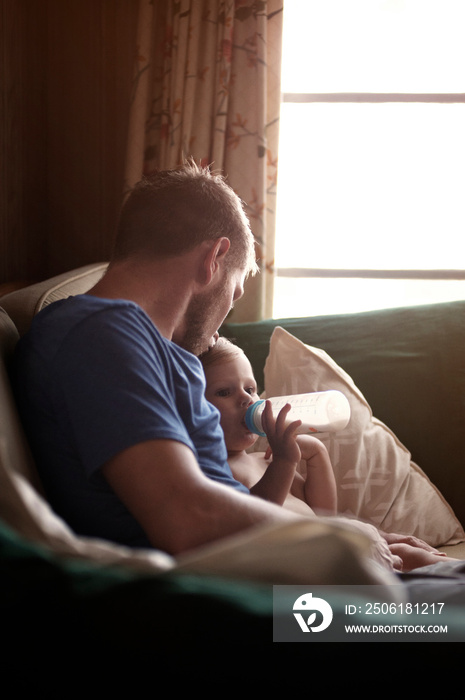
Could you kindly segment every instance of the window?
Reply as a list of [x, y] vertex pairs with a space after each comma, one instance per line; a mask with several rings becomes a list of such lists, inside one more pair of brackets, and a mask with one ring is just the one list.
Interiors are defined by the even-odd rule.
[[282, 94], [277, 210], [276, 277], [274, 317], [340, 313], [465, 298], [465, 45], [463, 38], [465, 3], [461, 0], [286, 0], [284, 7]]

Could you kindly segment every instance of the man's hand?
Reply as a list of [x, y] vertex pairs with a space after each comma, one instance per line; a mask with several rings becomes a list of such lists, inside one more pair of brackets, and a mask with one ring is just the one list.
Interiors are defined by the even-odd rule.
[[436, 563], [448, 555], [439, 551], [422, 540], [414, 536], [402, 535], [391, 533], [383, 533], [382, 534], [388, 544], [391, 553], [400, 559], [402, 563], [398, 570], [404, 572], [408, 572], [414, 569]]
[[370, 555], [372, 559], [385, 568], [391, 571], [402, 571], [402, 559], [392, 551], [385, 538], [375, 526], [355, 519], [337, 516], [332, 516], [324, 519], [324, 521], [336, 524], [342, 524], [346, 527], [365, 536], [371, 542], [371, 551]]
[[408, 572], [421, 567], [437, 563], [447, 557], [446, 554], [436, 551], [431, 552], [422, 548], [415, 547], [404, 543], [396, 543], [398, 544], [388, 545], [392, 554], [400, 558], [402, 562], [401, 566], [398, 570], [402, 572]]
[[392, 533], [388, 533], [381, 531], [382, 536], [383, 536], [389, 545], [404, 544], [417, 548], [425, 550], [431, 553], [434, 553], [438, 555], [441, 554], [438, 550], [433, 547], [422, 540], [414, 536], [408, 535], [398, 534]]

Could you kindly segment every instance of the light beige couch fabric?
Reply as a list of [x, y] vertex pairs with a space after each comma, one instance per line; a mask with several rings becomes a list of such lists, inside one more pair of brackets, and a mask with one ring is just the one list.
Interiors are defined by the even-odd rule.
[[21, 337], [27, 331], [34, 315], [49, 304], [60, 299], [86, 292], [100, 280], [107, 268], [107, 263], [103, 262], [85, 266], [24, 288], [0, 297], [0, 305], [8, 314], [15, 324]]

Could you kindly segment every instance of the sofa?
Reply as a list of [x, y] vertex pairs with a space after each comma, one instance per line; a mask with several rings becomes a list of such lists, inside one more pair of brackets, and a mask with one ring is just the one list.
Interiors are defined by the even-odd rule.
[[[78, 536], [49, 508], [16, 408], [9, 378], [9, 367], [16, 342], [43, 307], [59, 299], [88, 291], [105, 272], [106, 264], [98, 262], [0, 296], [0, 562], [3, 592], [1, 610], [4, 632], [21, 637], [22, 648], [37, 651], [45, 625], [58, 646], [81, 631], [95, 644], [141, 652], [153, 651], [162, 639], [166, 645], [197, 641], [223, 641], [252, 644], [273, 642], [273, 626], [281, 616], [291, 614], [273, 596], [275, 586], [374, 586], [387, 601], [398, 596], [399, 579], [371, 559], [369, 540], [349, 526], [325, 518], [278, 527], [258, 527], [177, 557], [155, 550], [131, 550], [105, 541]], [[465, 301], [355, 314], [237, 323], [227, 321], [220, 331], [246, 350], [263, 395], [282, 395], [335, 388], [344, 391], [351, 404], [350, 426], [339, 434], [318, 436], [327, 444], [337, 477], [342, 514], [369, 522], [384, 530], [419, 536], [457, 560], [465, 560], [465, 480], [463, 473], [465, 445]], [[465, 642], [465, 626], [455, 633]]]

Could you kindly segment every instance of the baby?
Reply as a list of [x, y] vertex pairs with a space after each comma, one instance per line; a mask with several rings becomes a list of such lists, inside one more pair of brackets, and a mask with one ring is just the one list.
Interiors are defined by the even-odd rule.
[[[204, 368], [206, 380], [206, 399], [219, 410], [231, 469], [236, 479], [248, 487], [252, 494], [292, 509], [296, 512], [308, 515], [310, 509], [328, 514], [336, 514], [337, 503], [335, 479], [327, 450], [321, 441], [311, 435], [295, 435], [301, 421], [295, 421], [287, 425], [286, 418], [290, 405], [285, 406], [275, 419], [272, 414], [270, 404], [266, 403], [262, 421], [268, 440], [269, 447], [266, 452], [248, 452], [258, 438], [245, 424], [245, 414], [249, 405], [258, 400], [257, 386], [251, 365], [243, 351], [225, 338], [219, 338], [216, 344], [200, 358]], [[297, 469], [303, 459], [305, 465], [306, 479]]]

